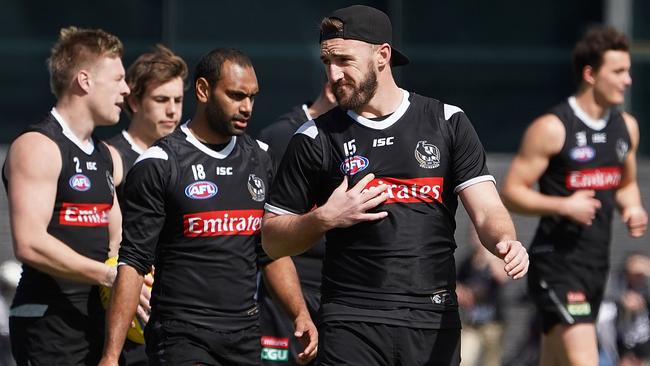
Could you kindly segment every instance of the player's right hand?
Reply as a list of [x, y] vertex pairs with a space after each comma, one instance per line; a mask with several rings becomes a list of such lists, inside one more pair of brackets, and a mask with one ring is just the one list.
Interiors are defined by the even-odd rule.
[[571, 220], [582, 225], [590, 226], [596, 214], [597, 210], [601, 208], [601, 202], [597, 199], [595, 199], [595, 190], [577, 190], [571, 196], [566, 197], [561, 208], [561, 214]]
[[348, 176], [344, 177], [343, 181], [332, 193], [326, 203], [317, 210], [320, 210], [320, 216], [326, 223], [329, 228], [345, 228], [361, 222], [378, 220], [386, 217], [388, 213], [384, 211], [373, 213], [368, 213], [367, 211], [378, 206], [388, 198], [386, 191], [388, 186], [383, 184], [365, 189], [366, 185], [375, 178], [374, 174], [369, 174], [364, 177], [352, 188], [348, 189]]

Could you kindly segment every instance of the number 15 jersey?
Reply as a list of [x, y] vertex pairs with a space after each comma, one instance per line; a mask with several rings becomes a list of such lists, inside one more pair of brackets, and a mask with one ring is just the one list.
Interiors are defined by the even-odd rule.
[[346, 175], [351, 187], [367, 174], [374, 173], [376, 178], [366, 187], [388, 184], [388, 199], [374, 211], [388, 211], [387, 218], [329, 231], [326, 235], [326, 253], [323, 272], [322, 296], [324, 304], [330, 302], [368, 309], [414, 308], [428, 310], [455, 310], [455, 266], [453, 254], [456, 246], [454, 239], [457, 193], [473, 184], [494, 179], [487, 170], [484, 150], [466, 115], [459, 108], [444, 104], [436, 100], [403, 91], [403, 101], [395, 112], [382, 120], [369, 120], [353, 112], [335, 108], [313, 121], [306, 122], [294, 135], [278, 171], [266, 210], [278, 214], [302, 214], [324, 203]]

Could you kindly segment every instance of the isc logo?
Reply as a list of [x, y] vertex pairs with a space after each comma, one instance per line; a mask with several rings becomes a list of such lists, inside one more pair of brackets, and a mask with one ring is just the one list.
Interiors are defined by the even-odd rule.
[[70, 187], [77, 191], [83, 192], [84, 191], [88, 191], [91, 187], [91, 183], [90, 179], [86, 176], [82, 174], [77, 174], [73, 176], [69, 179], [69, 183]]
[[189, 185], [185, 188], [185, 192], [186, 196], [192, 199], [207, 199], [212, 197], [216, 195], [218, 191], [217, 187], [214, 183], [207, 181], [199, 181], [193, 183]]
[[340, 168], [343, 174], [348, 175], [354, 175], [363, 170], [367, 168], [369, 161], [368, 159], [362, 156], [357, 155], [346, 159], [343, 161]]

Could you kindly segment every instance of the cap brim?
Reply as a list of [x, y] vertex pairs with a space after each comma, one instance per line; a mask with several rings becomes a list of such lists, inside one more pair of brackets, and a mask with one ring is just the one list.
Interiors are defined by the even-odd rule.
[[410, 62], [409, 58], [406, 56], [401, 52], [395, 48], [392, 48], [391, 62], [391, 66], [400, 66], [409, 64]]

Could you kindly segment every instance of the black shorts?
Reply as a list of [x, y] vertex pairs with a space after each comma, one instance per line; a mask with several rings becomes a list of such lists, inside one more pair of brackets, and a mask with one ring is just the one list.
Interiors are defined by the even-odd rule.
[[146, 351], [151, 365], [182, 366], [189, 365], [193, 366], [199, 364], [227, 366], [234, 365], [251, 366], [260, 364], [260, 333], [258, 325], [244, 329], [235, 331], [220, 331], [196, 327], [187, 323], [173, 320], [165, 321], [150, 320], [145, 329], [145, 337]]
[[149, 364], [145, 349], [145, 345], [134, 342], [126, 338], [122, 351], [120, 358], [120, 365], [133, 366], [148, 366]]
[[529, 292], [535, 303], [541, 315], [543, 332], [547, 333], [557, 324], [595, 323], [603, 296], [608, 272], [608, 268], [600, 266], [592, 266], [570, 262], [564, 259], [561, 254], [550, 252], [531, 257], [530, 266], [527, 277]]
[[[260, 291], [260, 295], [258, 301], [260, 308], [260, 327], [262, 335], [261, 341], [262, 347], [261, 353], [262, 365], [271, 366], [276, 365], [299, 365], [296, 360], [298, 353], [302, 352], [303, 347], [294, 336], [294, 325], [280, 305], [276, 304], [268, 293], [264, 291]], [[303, 288], [303, 295], [308, 309], [313, 320], [316, 321], [316, 316], [318, 313], [320, 298], [320, 291], [311, 291]], [[314, 365], [317, 363], [313, 362], [308, 365]]]
[[420, 329], [367, 322], [329, 321], [321, 324], [319, 331], [319, 345], [318, 360], [322, 366], [362, 365], [366, 366], [401, 365], [424, 366], [458, 366], [460, 362], [460, 329]]
[[58, 307], [49, 305], [42, 316], [28, 316], [24, 314], [12, 316], [9, 319], [12, 353], [18, 366], [59, 365], [97, 365], [102, 353], [104, 337], [104, 319], [103, 312], [94, 314], [94, 316], [85, 315], [72, 306]]

